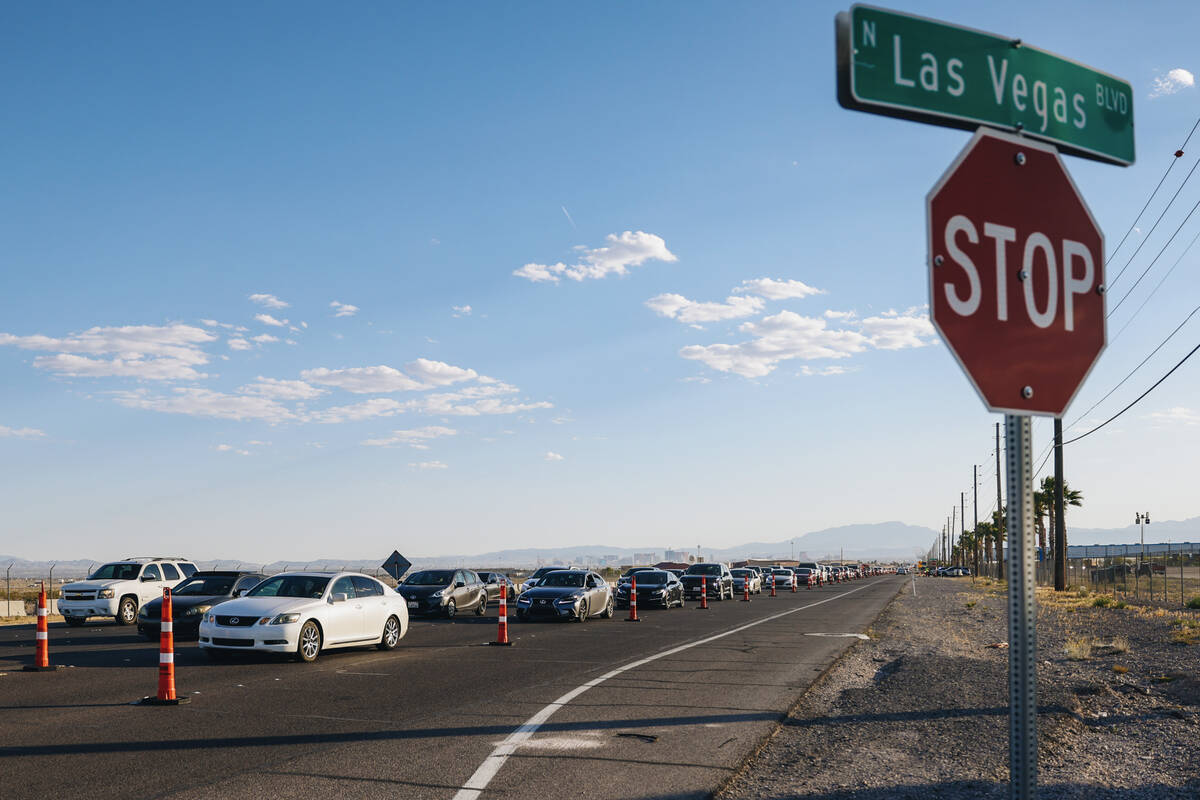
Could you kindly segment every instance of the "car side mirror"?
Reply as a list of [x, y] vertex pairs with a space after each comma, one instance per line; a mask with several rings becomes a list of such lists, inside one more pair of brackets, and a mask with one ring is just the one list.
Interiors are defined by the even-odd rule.
[[347, 593], [342, 593], [334, 593], [331, 595], [330, 602], [333, 603], [339, 603], [347, 601], [348, 597]]
[[235, 592], [235, 597], [242, 597], [246, 595], [248, 591], [247, 589], [240, 589]]
[[150, 575], [144, 575], [140, 578], [141, 582], [151, 582], [157, 580], [154, 576]]
[[462, 581], [456, 581], [454, 585], [454, 588], [461, 588], [465, 586], [465, 583]]

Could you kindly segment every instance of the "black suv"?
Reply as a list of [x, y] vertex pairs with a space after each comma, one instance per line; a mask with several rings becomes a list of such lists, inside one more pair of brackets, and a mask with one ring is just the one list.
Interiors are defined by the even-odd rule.
[[726, 596], [733, 599], [733, 576], [728, 566], [723, 563], [698, 563], [690, 566], [683, 575], [681, 579], [684, 587], [685, 596], [689, 598], [699, 598], [701, 594], [701, 587], [703, 582], [709, 597], [714, 597], [719, 600], [724, 600]]

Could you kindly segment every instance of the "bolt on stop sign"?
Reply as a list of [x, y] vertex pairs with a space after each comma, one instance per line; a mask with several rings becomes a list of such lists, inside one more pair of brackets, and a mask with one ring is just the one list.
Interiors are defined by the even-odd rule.
[[1014, 135], [980, 129], [927, 196], [931, 319], [990, 410], [1013, 414], [1062, 415], [1106, 345], [1103, 235], [1053, 147]]

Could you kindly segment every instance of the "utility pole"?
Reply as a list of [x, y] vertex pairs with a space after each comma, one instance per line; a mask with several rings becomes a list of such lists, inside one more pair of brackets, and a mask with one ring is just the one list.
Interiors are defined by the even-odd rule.
[[978, 512], [978, 465], [973, 465], [973, 512], [974, 524], [973, 531], [975, 540], [972, 553], [973, 568], [974, 570], [972, 574], [974, 580], [979, 570], [978, 556], [979, 550], [979, 544], [977, 531], [979, 523]]
[[966, 561], [965, 554], [965, 492], [960, 492], [960, 503], [961, 507], [960, 522], [959, 551], [960, 565], [965, 565]]
[[948, 550], [947, 555], [949, 560], [953, 559], [954, 530], [956, 524], [958, 509], [957, 507], [952, 507], [952, 514], [948, 538]]
[[[997, 512], [996, 523], [998, 528], [1005, 517], [1002, 496], [1000, 433], [1000, 425], [998, 421], [995, 425], [995, 438], [996, 446], [995, 450], [996, 470], [996, 494]], [[997, 535], [995, 539], [995, 559], [997, 566], [997, 576], [999, 580], [1004, 580], [1005, 568], [1003, 554], [1003, 538], [1000, 534], [1001, 530], [997, 530]]]
[[1063, 455], [1062, 418], [1057, 416], [1054, 420], [1054, 440], [1055, 484], [1054, 509], [1055, 523], [1054, 552], [1054, 577], [1055, 591], [1065, 591], [1067, 578], [1066, 539], [1064, 498], [1065, 484], [1063, 474]]

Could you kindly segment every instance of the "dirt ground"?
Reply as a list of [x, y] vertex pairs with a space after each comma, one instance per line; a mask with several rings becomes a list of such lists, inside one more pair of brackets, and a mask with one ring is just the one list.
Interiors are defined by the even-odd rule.
[[[919, 577], [899, 594], [871, 631], [871, 638], [856, 645], [801, 701], [764, 747], [716, 796], [721, 800], [804, 797], [855, 800], [894, 798], [1005, 798], [1008, 791], [1007, 642], [1006, 599], [1003, 585], [982, 580]], [[1200, 798], [1200, 612], [1093, 605], [1095, 597], [1038, 590], [1039, 798]]]

